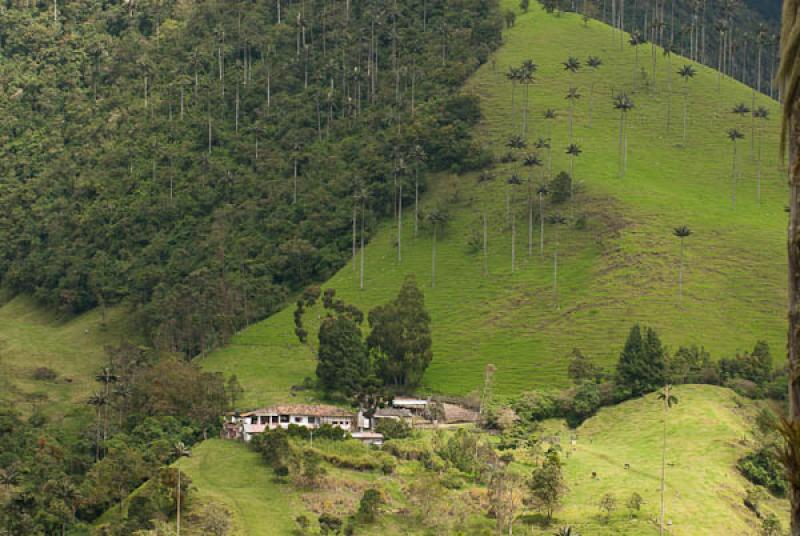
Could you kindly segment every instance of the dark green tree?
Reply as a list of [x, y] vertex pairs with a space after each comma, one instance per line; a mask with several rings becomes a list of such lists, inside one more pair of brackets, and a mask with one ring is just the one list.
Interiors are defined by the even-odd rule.
[[649, 327], [636, 324], [631, 329], [618, 361], [615, 381], [618, 388], [626, 395], [637, 397], [656, 390], [665, 384], [666, 376], [666, 352], [655, 330]]
[[360, 390], [365, 378], [369, 376], [371, 369], [366, 347], [362, 338], [361, 330], [357, 322], [347, 314], [336, 314], [324, 318], [320, 324], [319, 333], [318, 363], [316, 373], [322, 387], [329, 392], [340, 392], [348, 396], [352, 396]]
[[411, 387], [416, 386], [433, 358], [430, 322], [430, 316], [425, 308], [424, 297], [413, 276], [407, 276], [397, 297], [393, 301], [369, 311], [370, 334], [367, 339], [368, 348], [374, 355], [378, 356], [376, 364], [378, 376], [387, 384]]

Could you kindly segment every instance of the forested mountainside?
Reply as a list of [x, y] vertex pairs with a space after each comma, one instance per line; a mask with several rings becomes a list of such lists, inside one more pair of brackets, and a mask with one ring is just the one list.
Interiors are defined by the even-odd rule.
[[75, 313], [124, 300], [134, 306], [139, 325], [158, 348], [194, 355], [219, 344], [244, 325], [275, 310], [294, 291], [334, 273], [349, 255], [356, 229], [368, 236], [377, 217], [392, 212], [398, 183], [408, 203], [425, 187], [425, 171], [477, 167], [484, 158], [468, 130], [480, 117], [478, 98], [458, 96], [455, 91], [499, 43], [502, 21], [495, 0], [337, 1], [333, 0], [105, 1], [36, 2], [7, 0], [0, 7], [0, 283], [15, 292], [30, 293], [43, 302]]
[[778, 87], [773, 82], [778, 62], [778, 36], [780, 28], [780, 3], [776, 1], [752, 0], [599, 0], [593, 1], [549, 0], [543, 3], [550, 9], [570, 9], [604, 21], [631, 34], [619, 43], [623, 46], [637, 46], [655, 44], [716, 69], [775, 98], [778, 97]]

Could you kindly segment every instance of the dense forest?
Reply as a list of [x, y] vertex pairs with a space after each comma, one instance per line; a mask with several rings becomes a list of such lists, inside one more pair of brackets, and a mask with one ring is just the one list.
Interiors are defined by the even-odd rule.
[[237, 329], [274, 311], [292, 294], [312, 281], [325, 279], [341, 266], [381, 216], [397, 210], [399, 192], [409, 205], [425, 187], [426, 172], [479, 167], [487, 160], [468, 130], [481, 117], [477, 99], [456, 94], [461, 83], [499, 46], [502, 21], [495, 0], [337, 1], [333, 0], [139, 1], [7, 1], [0, 6], [0, 276], [1, 285], [72, 313], [123, 302], [130, 306], [140, 327], [158, 349], [196, 355], [225, 342]]

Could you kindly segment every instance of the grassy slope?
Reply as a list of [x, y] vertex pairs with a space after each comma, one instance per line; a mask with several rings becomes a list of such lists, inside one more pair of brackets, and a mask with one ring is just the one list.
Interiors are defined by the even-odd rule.
[[[581, 534], [646, 536], [658, 532], [652, 520], [658, 516], [661, 432], [661, 407], [653, 395], [606, 409], [578, 429], [576, 450], [566, 459], [566, 473], [569, 490], [563, 509], [557, 513], [556, 524], [576, 526]], [[757, 409], [752, 402], [740, 400], [731, 390], [707, 386], [680, 386], [675, 391], [681, 402], [670, 412], [666, 504], [673, 535], [751, 534], [756, 532], [757, 520], [742, 504], [746, 483], [733, 467], [746, 448], [744, 442], [750, 433], [745, 419]], [[356, 508], [358, 498], [367, 485], [379, 486], [391, 496], [390, 511], [410, 508], [412, 516], [385, 514], [379, 527], [365, 530], [364, 534], [416, 534], [422, 531], [401, 490], [422, 472], [417, 462], [402, 462], [392, 477], [328, 468], [332, 484], [318, 492], [296, 492], [288, 485], [275, 484], [271, 479], [272, 473], [242, 444], [213, 440], [196, 447], [192, 458], [181, 460], [181, 466], [192, 478], [202, 505], [208, 499], [224, 503], [233, 513], [238, 535], [287, 534], [294, 518], [301, 513], [316, 519], [310, 508], [319, 508], [345, 516]], [[608, 523], [598, 509], [599, 498], [611, 491], [617, 496], [619, 508]], [[637, 518], [631, 519], [624, 505], [633, 491], [643, 496], [645, 503]], [[519, 519], [517, 529], [522, 533], [551, 534], [553, 529], [541, 530], [528, 514]], [[493, 521], [480, 517], [474, 508], [468, 519], [472, 526], [491, 526]], [[785, 502], [772, 499], [765, 507], [783, 516], [787, 509]], [[569, 433], [561, 429], [561, 443], [567, 448]], [[463, 504], [472, 493], [465, 489], [459, 492]], [[527, 473], [530, 469], [520, 464], [519, 469]], [[598, 473], [598, 479], [591, 479], [592, 470]], [[516, 458], [524, 462], [524, 455], [517, 453]], [[624, 470], [624, 463], [629, 463], [632, 469]]]
[[[561, 309], [553, 308], [552, 277], [553, 228], [547, 226], [545, 254], [527, 257], [524, 198], [518, 206], [518, 271], [510, 273], [510, 234], [505, 217], [505, 183], [512, 165], [499, 165], [495, 182], [478, 186], [474, 174], [437, 176], [424, 199], [425, 208], [446, 203], [453, 218], [438, 249], [438, 282], [431, 288], [431, 232], [426, 228], [413, 238], [413, 209], [405, 207], [403, 261], [396, 261], [395, 227], [386, 223], [366, 249], [366, 290], [359, 292], [356, 271], [348, 265], [326, 284], [365, 310], [392, 298], [406, 274], [417, 274], [432, 315], [435, 359], [423, 381], [427, 389], [461, 394], [477, 388], [485, 363], [497, 364], [497, 392], [508, 395], [533, 386], [550, 387], [564, 385], [567, 352], [577, 346], [611, 366], [629, 326], [636, 320], [654, 325], [669, 345], [702, 343], [717, 357], [750, 348], [759, 337], [768, 340], [775, 351], [783, 347], [785, 283], [785, 183], [777, 161], [778, 104], [760, 97], [755, 100], [772, 112], [764, 130], [762, 206], [756, 204], [755, 162], [751, 157], [749, 119], [741, 123], [729, 110], [738, 102], [751, 103], [750, 89], [726, 79], [718, 92], [716, 72], [696, 64], [698, 74], [690, 83], [688, 144], [681, 146], [683, 86], [675, 72], [685, 60], [673, 55], [671, 65], [657, 50], [657, 89], [640, 81], [632, 96], [636, 106], [629, 118], [629, 169], [625, 178], [618, 178], [617, 142], [619, 119], [611, 104], [612, 91], [631, 90], [635, 51], [626, 43], [621, 51], [616, 32], [596, 21], [585, 26], [576, 15], [550, 16], [538, 8], [518, 17], [494, 63], [481, 68], [464, 90], [481, 96], [485, 115], [480, 138], [497, 154], [505, 153], [504, 143], [514, 130], [511, 124], [511, 84], [503, 77], [507, 67], [532, 57], [539, 67], [535, 84], [531, 87], [529, 141], [548, 134], [541, 113], [550, 106], [560, 112], [553, 129], [553, 171], [567, 169], [567, 87], [575, 84], [583, 96], [576, 106], [574, 135], [584, 152], [575, 165], [576, 178], [583, 186], [574, 212], [588, 214], [588, 229], [562, 231], [559, 278]], [[247, 404], [266, 403], [287, 397], [288, 388], [314, 372], [313, 353], [294, 339], [291, 307], [241, 332], [229, 347], [212, 354], [204, 363], [208, 368], [237, 374], [247, 389]], [[490, 277], [483, 276], [481, 256], [468, 252], [468, 236], [478, 230], [480, 209], [490, 209]], [[584, 61], [592, 53], [605, 61], [595, 78], [593, 128], [587, 128], [592, 73], [567, 74], [560, 64], [571, 54]], [[731, 146], [725, 132], [736, 125], [748, 136], [739, 145], [741, 176], [736, 209], [731, 208]], [[687, 240], [684, 299], [681, 307], [677, 295], [678, 240], [670, 234], [673, 227], [686, 224], [696, 233]], [[666, 130], [668, 73], [672, 73], [671, 130]], [[650, 71], [650, 45], [639, 49], [640, 66]], [[523, 91], [516, 91], [518, 111]], [[570, 215], [570, 207], [555, 209]]]
[[[126, 329], [122, 310], [110, 311], [107, 327], [103, 328], [100, 310], [94, 311], [75, 317], [59, 317], [37, 306], [31, 298], [17, 297], [0, 306], [0, 373], [4, 397], [14, 402], [21, 411], [29, 412], [35, 403], [48, 411], [67, 412], [70, 404], [85, 404], [85, 399], [95, 386], [92, 380], [94, 374], [104, 361], [104, 345], [117, 344], [125, 337]], [[32, 376], [36, 367], [50, 367], [60, 375], [53, 381], [35, 381]]]

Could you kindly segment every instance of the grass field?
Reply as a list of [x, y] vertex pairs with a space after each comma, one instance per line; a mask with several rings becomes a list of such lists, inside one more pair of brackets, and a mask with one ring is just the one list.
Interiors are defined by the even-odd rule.
[[[558, 423], [549, 423], [547, 429], [560, 436], [562, 447], [571, 454], [565, 459], [565, 473], [569, 490], [562, 509], [557, 512], [555, 526], [572, 525], [582, 534], [644, 536], [657, 534], [661, 451], [662, 407], [653, 394], [602, 411], [572, 433], [577, 438], [574, 452], [570, 446], [571, 433]], [[181, 467], [192, 478], [200, 505], [209, 500], [221, 502], [234, 514], [235, 535], [288, 534], [297, 515], [303, 514], [315, 521], [321, 511], [333, 513], [343, 518], [355, 511], [361, 493], [368, 485], [382, 489], [390, 501], [378, 525], [357, 531], [362, 534], [421, 534], [425, 529], [415, 506], [402, 491], [426, 473], [417, 462], [400, 462], [394, 476], [328, 468], [328, 483], [319, 491], [298, 491], [289, 484], [275, 484], [270, 470], [242, 444], [211, 439], [196, 448], [191, 458], [180, 460]], [[750, 440], [750, 427], [746, 421], [756, 410], [756, 405], [726, 389], [708, 386], [679, 386], [675, 392], [680, 401], [669, 413], [666, 499], [667, 519], [673, 521], [669, 535], [686, 536], [727, 534], [738, 535], [757, 534], [758, 520], [742, 504], [747, 484], [734, 468], [736, 460], [745, 452]], [[481, 497], [483, 490], [470, 483], [462, 490], [449, 492], [451, 499], [468, 510], [464, 522], [475, 528], [493, 526], [493, 521], [468, 498]], [[517, 522], [515, 534], [552, 534], [553, 529], [537, 525], [534, 512], [526, 512]], [[617, 497], [618, 509], [608, 521], [597, 506], [601, 497], [609, 491]], [[624, 506], [633, 491], [645, 498], [641, 512], [634, 518]], [[787, 502], [771, 499], [761, 508], [778, 513], [786, 527]], [[515, 453], [517, 468], [524, 474], [531, 473], [524, 454]]]
[[[36, 406], [49, 413], [66, 413], [76, 405], [84, 405], [88, 394], [95, 388], [93, 376], [105, 361], [104, 346], [118, 344], [126, 337], [125, 317], [122, 310], [111, 311], [104, 327], [102, 323], [101, 311], [95, 310], [76, 317], [59, 316], [37, 306], [31, 298], [19, 296], [2, 304], [0, 308], [0, 386], [2, 390], [2, 398], [13, 402], [18, 410], [28, 414]], [[49, 367], [57, 373], [55, 380], [41, 381], [33, 378], [34, 370], [39, 367]]]
[[[553, 302], [554, 226], [546, 225], [544, 255], [527, 253], [526, 186], [517, 193], [517, 271], [511, 273], [511, 234], [506, 216], [506, 179], [517, 164], [497, 164], [494, 182], [478, 184], [475, 174], [435, 176], [423, 200], [423, 209], [446, 205], [451, 217], [437, 250], [437, 286], [431, 287], [431, 230], [423, 225], [415, 239], [412, 207], [404, 210], [402, 262], [397, 262], [396, 225], [385, 223], [365, 250], [366, 289], [358, 290], [358, 273], [349, 264], [325, 284], [365, 311], [394, 297], [405, 275], [416, 274], [433, 319], [434, 359], [424, 379], [424, 390], [463, 394], [477, 388], [486, 362], [497, 365], [497, 394], [512, 394], [528, 388], [564, 386], [568, 351], [577, 346], [607, 366], [613, 365], [628, 329], [634, 321], [654, 325], [668, 345], [702, 344], [717, 358], [752, 348], [757, 339], [767, 340], [778, 355], [785, 335], [785, 180], [777, 159], [778, 104], [760, 95], [754, 101], [770, 110], [770, 119], [763, 124], [761, 206], [756, 201], [756, 162], [750, 146], [750, 118], [741, 119], [730, 111], [739, 101], [751, 106], [752, 90], [728, 79], [719, 80], [715, 71], [695, 64], [697, 75], [688, 84], [687, 144], [682, 143], [684, 84], [675, 71], [687, 61], [673, 54], [670, 60], [655, 50], [656, 74], [653, 81], [650, 44], [639, 47], [639, 72], [635, 71], [634, 47], [619, 44], [619, 33], [594, 20], [585, 26], [578, 15], [549, 16], [536, 6], [505, 33], [505, 46], [471, 78], [463, 91], [480, 95], [485, 118], [479, 129], [479, 140], [497, 155], [505, 154], [507, 137], [519, 130], [524, 89], [515, 90], [516, 115], [512, 118], [511, 87], [503, 73], [530, 57], [540, 66], [530, 90], [528, 142], [549, 134], [541, 115], [547, 107], [559, 113], [552, 126], [553, 172], [569, 169], [566, 89], [575, 85], [582, 96], [574, 108], [574, 139], [584, 151], [574, 163], [578, 192], [574, 206], [546, 207], [545, 212], [587, 217], [585, 230], [566, 224], [560, 232], [558, 309]], [[314, 374], [314, 353], [294, 339], [291, 308], [242, 331], [229, 346], [206, 357], [204, 367], [237, 374], [247, 390], [245, 403], [253, 406], [287, 398], [289, 387]], [[636, 107], [628, 114], [628, 173], [618, 177], [619, 114], [612, 107], [612, 93], [627, 90]], [[480, 231], [482, 210], [489, 211], [489, 275], [484, 274], [481, 252], [470, 252], [469, 237]], [[683, 299], [679, 303], [677, 286], [679, 245], [671, 230], [685, 224], [694, 232], [687, 240]], [[732, 207], [732, 145], [725, 134], [736, 126], [747, 136], [738, 142], [737, 207]], [[560, 63], [574, 55], [584, 62], [589, 55], [599, 55], [604, 62], [595, 75], [585, 67], [575, 75], [565, 71]], [[593, 108], [592, 127], [588, 127], [590, 100]]]

